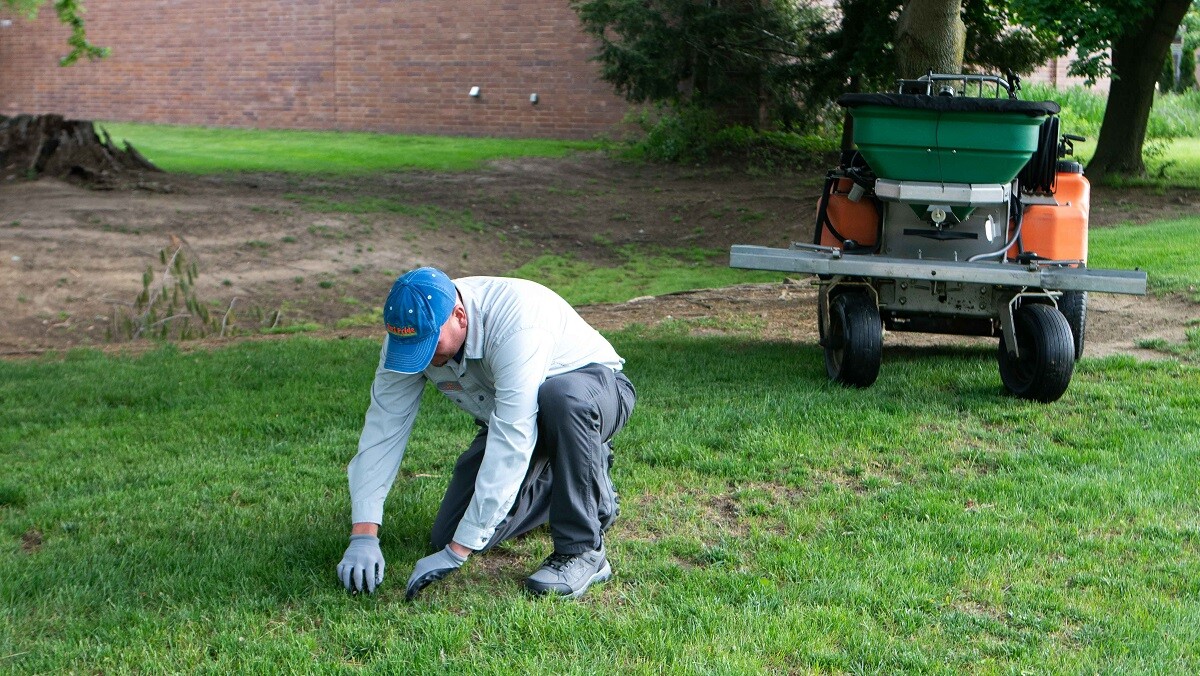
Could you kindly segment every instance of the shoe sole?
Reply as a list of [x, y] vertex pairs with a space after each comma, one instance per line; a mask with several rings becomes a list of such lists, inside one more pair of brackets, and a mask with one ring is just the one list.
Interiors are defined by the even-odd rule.
[[606, 560], [603, 568], [592, 576], [582, 588], [575, 592], [569, 595], [565, 595], [564, 598], [572, 599], [576, 599], [583, 595], [593, 584], [611, 579], [612, 575], [612, 568]]
[[525, 590], [537, 596], [544, 596], [553, 595], [562, 599], [576, 599], [583, 595], [593, 584], [608, 581], [612, 576], [612, 571], [611, 566], [606, 560], [604, 565], [599, 571], [592, 575], [584, 585], [580, 589], [569, 594], [560, 594], [551, 589], [538, 590], [532, 589], [527, 586]]

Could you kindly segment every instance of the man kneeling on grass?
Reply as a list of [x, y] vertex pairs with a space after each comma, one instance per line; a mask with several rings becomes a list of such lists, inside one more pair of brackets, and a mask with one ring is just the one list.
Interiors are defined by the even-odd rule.
[[383, 580], [384, 562], [378, 539], [385, 498], [395, 480], [427, 380], [474, 418], [481, 429], [457, 462], [431, 531], [432, 554], [419, 560], [408, 581], [406, 596], [411, 600], [426, 586], [454, 572], [469, 556], [549, 522], [555, 550], [524, 583], [530, 593], [579, 597], [593, 583], [611, 578], [602, 538], [618, 514], [618, 499], [611, 480], [612, 438], [625, 424], [635, 404], [635, 390], [622, 371], [623, 361], [609, 343], [554, 292], [531, 281], [490, 277], [449, 278], [439, 269], [421, 268], [402, 275], [393, 286], [384, 306], [385, 337], [358, 450], [348, 469], [353, 524], [349, 546], [336, 571], [347, 590], [372, 593]]

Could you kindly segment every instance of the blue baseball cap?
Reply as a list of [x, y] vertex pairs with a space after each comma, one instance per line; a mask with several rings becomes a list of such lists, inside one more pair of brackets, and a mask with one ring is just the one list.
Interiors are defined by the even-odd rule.
[[442, 325], [449, 319], [457, 300], [455, 285], [443, 271], [429, 267], [423, 267], [403, 274], [394, 284], [384, 305], [383, 316], [388, 336], [384, 369], [406, 374], [419, 373], [429, 366], [435, 353]]

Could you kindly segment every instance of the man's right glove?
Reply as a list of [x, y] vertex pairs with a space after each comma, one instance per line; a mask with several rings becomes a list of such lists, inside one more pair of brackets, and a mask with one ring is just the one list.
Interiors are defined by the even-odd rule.
[[338, 576], [348, 591], [372, 593], [384, 578], [385, 561], [380, 548], [378, 537], [364, 534], [350, 536], [350, 543], [337, 569]]
[[433, 582], [442, 579], [462, 566], [467, 558], [457, 555], [448, 544], [443, 550], [423, 558], [418, 561], [413, 572], [408, 581], [406, 593], [406, 599], [412, 601], [421, 590]]

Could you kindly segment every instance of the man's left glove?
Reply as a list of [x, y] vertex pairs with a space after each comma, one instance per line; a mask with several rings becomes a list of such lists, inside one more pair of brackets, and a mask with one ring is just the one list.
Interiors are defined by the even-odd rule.
[[418, 561], [407, 583], [406, 599], [410, 601], [414, 599], [421, 590], [433, 582], [442, 579], [460, 567], [466, 561], [466, 557], [459, 556], [447, 545], [443, 550], [423, 558]]

